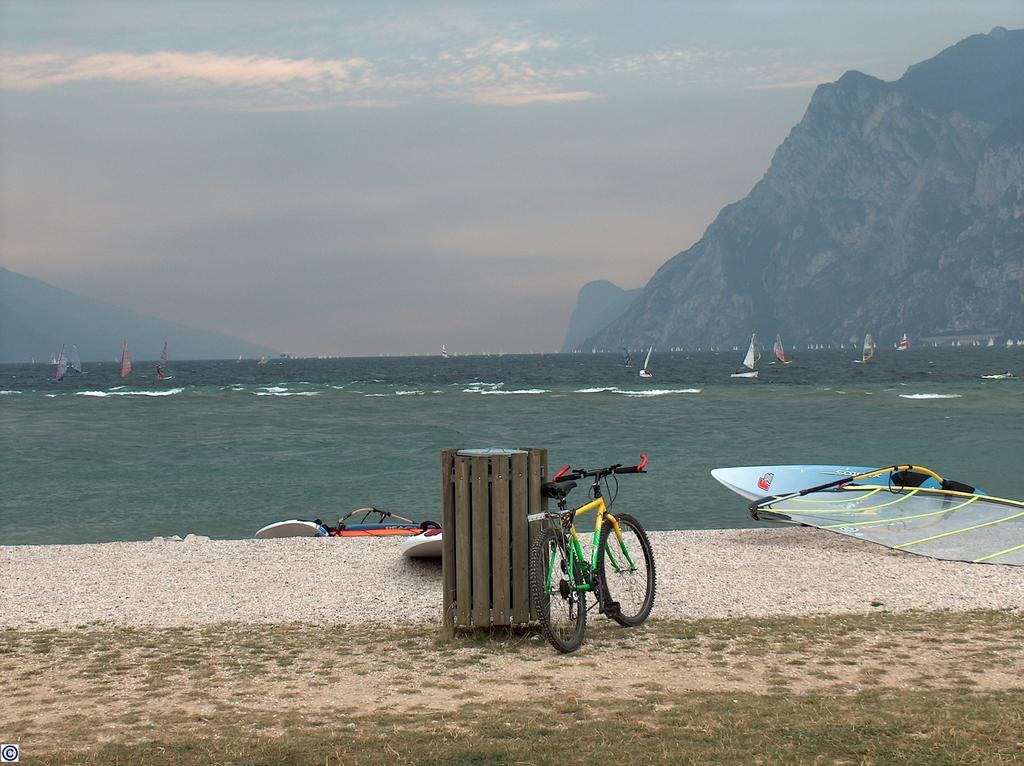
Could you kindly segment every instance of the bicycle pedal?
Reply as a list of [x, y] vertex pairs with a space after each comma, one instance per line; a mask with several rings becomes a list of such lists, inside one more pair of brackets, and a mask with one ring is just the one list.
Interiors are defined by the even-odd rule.
[[603, 603], [600, 612], [608, 616], [612, 617], [621, 613], [621, 606], [619, 602], [615, 601], [607, 601]]

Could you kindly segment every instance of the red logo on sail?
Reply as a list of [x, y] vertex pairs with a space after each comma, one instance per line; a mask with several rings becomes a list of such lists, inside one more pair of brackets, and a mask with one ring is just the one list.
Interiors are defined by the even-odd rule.
[[774, 478], [774, 473], [767, 473], [758, 478], [757, 484], [758, 488], [765, 491], [768, 491], [772, 482]]

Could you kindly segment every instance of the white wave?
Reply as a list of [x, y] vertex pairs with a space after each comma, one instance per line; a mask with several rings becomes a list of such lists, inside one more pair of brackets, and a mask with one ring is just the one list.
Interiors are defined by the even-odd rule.
[[58, 394], [47, 394], [43, 395], [46, 396], [48, 398], [55, 398], [60, 395]]
[[[505, 385], [503, 382], [495, 382], [497, 383], [489, 382], [478, 381], [465, 384], [467, 388], [499, 388]], [[455, 386], [459, 384], [451, 384]]]
[[[390, 394], [378, 393], [368, 393], [366, 394], [362, 394], [366, 397], [388, 397], [392, 395]], [[358, 392], [356, 393], [360, 393], [362, 392]]]
[[269, 393], [282, 393], [288, 391], [288, 387], [272, 386], [263, 386], [263, 390]]
[[686, 394], [701, 393], [701, 389], [690, 388], [686, 389], [656, 389], [637, 391], [615, 390], [616, 393], [629, 397], [640, 398], [652, 397], [676, 394]]
[[421, 390], [402, 390], [394, 392], [398, 396], [402, 396], [417, 395], [421, 396], [425, 394], [425, 392]]
[[914, 399], [918, 400], [925, 399], [949, 399], [962, 398], [962, 395], [958, 394], [933, 394], [923, 393], [921, 394], [899, 394], [900, 398]]
[[0, 390], [0, 395], [20, 394], [24, 392], [21, 391], [15, 390]]
[[184, 391], [184, 388], [173, 388], [173, 389], [150, 391], [115, 390], [105, 391], [80, 391], [75, 393], [76, 396], [89, 396], [96, 397], [119, 396], [143, 396], [158, 397], [175, 395]]
[[574, 393], [591, 393], [612, 392], [616, 392], [619, 390], [614, 387], [596, 387], [594, 388], [590, 388], [575, 390]]
[[543, 389], [533, 389], [511, 390], [507, 391], [503, 390], [479, 390], [465, 389], [464, 393], [478, 393], [482, 395], [532, 395], [548, 393], [550, 391]]
[[292, 392], [284, 390], [280, 390], [278, 391], [270, 391], [256, 392], [256, 396], [316, 396], [320, 394], [320, 392]]

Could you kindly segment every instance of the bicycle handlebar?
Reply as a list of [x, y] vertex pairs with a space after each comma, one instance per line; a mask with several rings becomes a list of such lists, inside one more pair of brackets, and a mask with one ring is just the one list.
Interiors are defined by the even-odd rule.
[[614, 464], [607, 467], [595, 469], [574, 469], [567, 464], [552, 478], [552, 482], [570, 481], [585, 477], [595, 477], [600, 478], [612, 474], [645, 473], [648, 460], [646, 454], [642, 454], [640, 463], [633, 466], [624, 466], [620, 464]]

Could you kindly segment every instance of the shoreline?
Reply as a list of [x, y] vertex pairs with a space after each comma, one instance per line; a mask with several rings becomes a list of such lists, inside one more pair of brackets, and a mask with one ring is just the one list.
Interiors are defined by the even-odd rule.
[[[180, 627], [225, 624], [441, 624], [441, 560], [412, 560], [399, 555], [400, 538], [350, 540], [294, 538], [278, 540], [206, 540], [131, 542], [72, 545], [0, 546], [0, 628], [68, 630], [80, 626]], [[693, 531], [651, 532], [659, 579], [652, 620], [790, 616], [918, 611], [1024, 610], [1024, 568], [932, 560], [808, 528], [772, 528]]]

